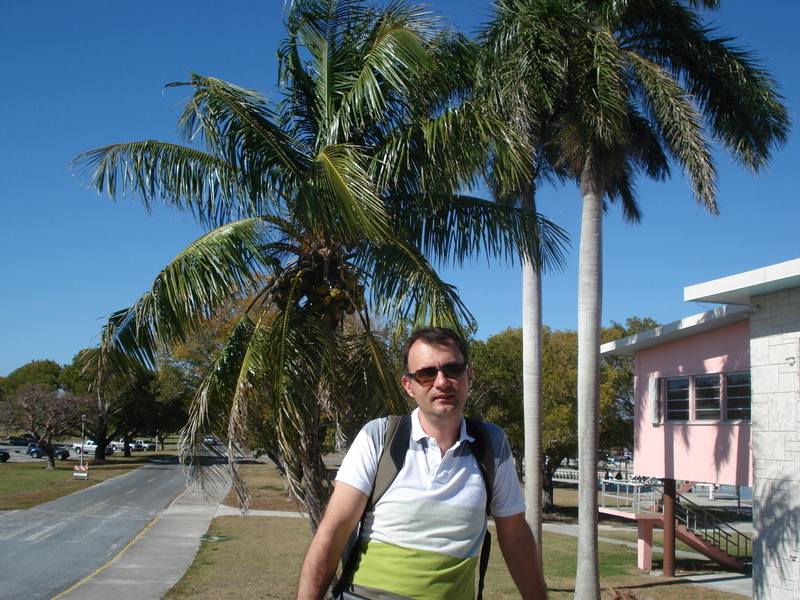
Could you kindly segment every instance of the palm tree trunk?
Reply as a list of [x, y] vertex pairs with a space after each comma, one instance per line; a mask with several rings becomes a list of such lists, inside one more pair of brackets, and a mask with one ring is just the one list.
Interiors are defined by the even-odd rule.
[[330, 485], [328, 480], [323, 474], [325, 471], [325, 466], [320, 456], [315, 457], [311, 457], [303, 462], [303, 480], [304, 502], [309, 515], [309, 524], [311, 529], [312, 535], [315, 534], [324, 514], [324, 510], [330, 495]]
[[577, 566], [575, 600], [600, 600], [600, 589], [597, 528], [598, 505], [597, 500], [598, 485], [597, 472], [600, 363], [599, 356], [602, 298], [602, 223], [604, 187], [589, 158], [581, 178], [581, 190], [583, 203], [579, 265], [578, 316], [578, 404], [579, 520]]
[[[526, 517], [539, 548], [541, 548], [542, 534], [542, 417], [543, 410], [542, 391], [542, 311], [541, 272], [540, 265], [525, 260], [522, 265], [523, 380], [524, 437], [525, 441], [524, 468], [525, 496], [527, 508]], [[523, 188], [521, 208], [535, 212], [535, 188], [532, 183]]]

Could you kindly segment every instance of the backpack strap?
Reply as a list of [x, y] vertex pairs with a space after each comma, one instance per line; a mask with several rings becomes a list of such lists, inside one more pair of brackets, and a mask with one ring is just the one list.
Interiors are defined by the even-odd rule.
[[487, 498], [486, 505], [486, 511], [487, 515], [491, 515], [491, 505], [493, 494], [493, 486], [495, 478], [495, 465], [493, 449], [489, 435], [484, 423], [481, 420], [468, 417], [465, 417], [467, 434], [475, 440], [470, 442], [471, 450], [477, 461], [482, 474], [485, 486]]
[[[486, 493], [486, 512], [487, 516], [491, 514], [491, 503], [493, 495], [493, 487], [495, 476], [495, 466], [493, 449], [489, 435], [484, 423], [480, 420], [465, 416], [467, 434], [474, 439], [470, 444], [472, 452], [478, 463], [484, 482]], [[491, 549], [491, 534], [487, 526], [482, 546], [479, 563], [479, 577], [477, 593], [477, 600], [482, 600], [485, 580], [485, 575], [487, 571]]]
[[396, 416], [391, 414], [388, 418], [388, 423], [384, 438], [384, 445], [380, 456], [375, 479], [366, 510], [372, 510], [380, 499], [389, 488], [402, 468], [408, 450], [411, 433], [411, 415]]

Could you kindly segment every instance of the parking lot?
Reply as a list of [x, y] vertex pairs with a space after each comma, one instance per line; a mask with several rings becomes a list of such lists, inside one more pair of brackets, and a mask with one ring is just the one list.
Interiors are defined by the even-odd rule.
[[[0, 444], [0, 449], [7, 451], [10, 454], [9, 463], [16, 462], [45, 462], [47, 458], [34, 458], [26, 454], [27, 447], [4, 444]], [[81, 458], [70, 450], [70, 455], [67, 461], [79, 461]], [[2, 468], [2, 463], [0, 463], [0, 468]], [[94, 457], [88, 457], [91, 459]]]

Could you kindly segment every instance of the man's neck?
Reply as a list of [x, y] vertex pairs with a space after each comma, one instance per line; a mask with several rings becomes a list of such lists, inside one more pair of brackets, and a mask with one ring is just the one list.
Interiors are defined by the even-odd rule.
[[419, 417], [420, 424], [424, 432], [430, 437], [435, 439], [443, 456], [460, 438], [462, 419], [461, 415], [456, 416], [454, 415], [444, 419], [435, 419], [429, 420], [424, 414], [420, 412]]

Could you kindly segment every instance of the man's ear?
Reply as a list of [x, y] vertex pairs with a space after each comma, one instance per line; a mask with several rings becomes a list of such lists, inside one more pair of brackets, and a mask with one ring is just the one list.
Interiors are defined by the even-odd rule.
[[414, 396], [413, 389], [411, 383], [411, 379], [403, 374], [401, 381], [404, 388], [409, 396], [413, 398]]

